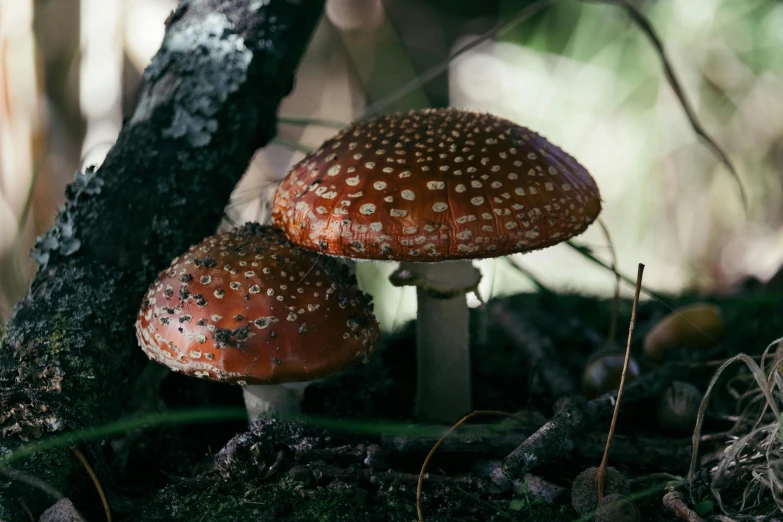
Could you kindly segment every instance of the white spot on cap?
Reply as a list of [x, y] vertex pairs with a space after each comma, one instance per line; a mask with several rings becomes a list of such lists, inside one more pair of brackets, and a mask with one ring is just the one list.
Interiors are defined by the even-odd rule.
[[445, 183], [441, 181], [431, 181], [427, 182], [427, 188], [430, 190], [441, 190], [445, 188]]
[[327, 174], [329, 176], [334, 176], [338, 175], [341, 169], [341, 165], [337, 164], [332, 166], [328, 169]]
[[408, 211], [407, 210], [399, 209], [391, 209], [390, 212], [391, 217], [404, 217], [408, 215]]
[[410, 201], [415, 200], [415, 194], [413, 191], [409, 190], [403, 190], [401, 193], [401, 197], [406, 200]]
[[462, 184], [458, 184], [455, 188], [456, 192], [459, 193], [465, 192], [468, 189]]
[[478, 206], [484, 203], [484, 201], [485, 201], [483, 197], [472, 197], [470, 201], [473, 205]]
[[356, 186], [358, 185], [360, 181], [360, 177], [359, 176], [355, 176], [346, 179], [346, 184], [350, 186]]
[[371, 203], [360, 205], [359, 212], [364, 215], [369, 215], [374, 213], [376, 209], [375, 205]]
[[436, 202], [432, 207], [435, 212], [442, 212], [448, 209], [448, 204], [444, 202]]
[[373, 187], [377, 190], [383, 190], [387, 187], [387, 183], [382, 181], [376, 181], [373, 185]]

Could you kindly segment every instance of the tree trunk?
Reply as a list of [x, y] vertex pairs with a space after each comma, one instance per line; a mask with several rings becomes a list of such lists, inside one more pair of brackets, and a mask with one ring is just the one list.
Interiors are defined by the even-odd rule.
[[[183, 0], [167, 21], [166, 37], [160, 50], [146, 71], [138, 105], [100, 168], [79, 174], [66, 191], [67, 200], [52, 228], [37, 241], [33, 254], [41, 266], [28, 295], [17, 305], [3, 333], [0, 363], [0, 457], [24, 442], [117, 419], [147, 359], [136, 344], [133, 323], [144, 292], [159, 270], [192, 244], [214, 232], [231, 191], [244, 172], [254, 152], [274, 137], [278, 104], [292, 89], [295, 71], [322, 12], [324, 0]], [[0, 520], [26, 520], [25, 505], [36, 518], [61, 495], [78, 496], [78, 488], [93, 485], [73, 476], [84, 476], [79, 461], [64, 448], [41, 454], [0, 471]], [[95, 445], [87, 448], [88, 458], [99, 471], [106, 451]], [[32, 486], [30, 480], [46, 483], [46, 491]]]

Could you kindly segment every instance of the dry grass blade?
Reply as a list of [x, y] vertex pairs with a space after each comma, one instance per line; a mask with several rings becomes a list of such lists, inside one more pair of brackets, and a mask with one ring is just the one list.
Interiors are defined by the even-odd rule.
[[638, 268], [636, 286], [630, 323], [625, 356], [621, 377], [616, 400], [605, 449], [596, 477], [597, 482], [598, 498], [599, 502], [603, 497], [603, 491], [605, 478], [612, 438], [615, 429], [628, 366], [630, 357], [630, 352], [632, 337], [635, 325], [637, 309], [639, 300], [644, 269], [644, 265], [639, 263]]
[[737, 171], [727, 154], [717, 142], [704, 128], [701, 124], [685, 94], [684, 90], [674, 71], [660, 38], [644, 14], [627, 0], [582, 0], [586, 2], [601, 3], [619, 6], [624, 9], [632, 20], [650, 41], [661, 61], [667, 81], [671, 87], [686, 115], [695, 134], [706, 143], [707, 147], [717, 156], [723, 165], [727, 168], [737, 184], [743, 207], [747, 214], [749, 204], [746, 191]]
[[[744, 491], [742, 500], [739, 507], [740, 511], [761, 505], [763, 490], [768, 490], [778, 508], [783, 512], [783, 499], [778, 498], [778, 492], [783, 489], [783, 483], [776, 472], [783, 457], [783, 436], [781, 432], [781, 414], [774, 394], [777, 387], [777, 395], [783, 394], [783, 379], [779, 378], [780, 366], [783, 356], [779, 347], [769, 374], [765, 374], [763, 363], [772, 348], [783, 342], [783, 337], [769, 344], [764, 352], [761, 366], [747, 354], [739, 354], [725, 361], [717, 370], [710, 382], [700, 406], [692, 440], [693, 448], [688, 477], [690, 488], [691, 502], [694, 502], [693, 488], [698, 458], [699, 443], [709, 397], [723, 371], [736, 361], [743, 361], [748, 368], [764, 402], [759, 405], [759, 417], [747, 434], [735, 438], [724, 452], [721, 460], [713, 471], [711, 490], [721, 510], [728, 515], [717, 487], [744, 472], [752, 477]], [[752, 506], [748, 506], [748, 500], [755, 495], [756, 499]], [[767, 411], [771, 412], [773, 419], [763, 414]], [[760, 426], [766, 417], [768, 422]]]
[[106, 497], [99, 480], [93, 470], [89, 463], [79, 449], [75, 446], [70, 446], [71, 451], [83, 465], [94, 484], [102, 502], [104, 509], [107, 522], [111, 522], [112, 518], [110, 508]]
[[617, 254], [607, 226], [602, 218], [598, 217], [598, 222], [607, 242], [610, 251], [612, 262], [611, 268], [615, 275], [615, 289], [612, 303], [612, 307], [608, 337], [608, 344], [613, 345], [615, 339], [618, 319], [620, 298], [620, 287], [621, 277], [618, 271]]
[[445, 433], [438, 440], [433, 446], [427, 455], [422, 465], [418, 479], [416, 495], [416, 507], [419, 522], [424, 522], [423, 512], [421, 506], [421, 496], [425, 472], [427, 467], [437, 448], [441, 445], [448, 435], [455, 431], [458, 427], [473, 417], [479, 415], [487, 415], [502, 416], [514, 418], [519, 418], [515, 415], [507, 412], [492, 410], [476, 410], [463, 417]]

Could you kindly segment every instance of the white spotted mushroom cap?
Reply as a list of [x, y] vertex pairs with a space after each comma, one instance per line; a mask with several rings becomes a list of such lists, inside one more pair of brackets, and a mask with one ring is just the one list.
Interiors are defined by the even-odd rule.
[[272, 214], [273, 224], [284, 229], [291, 242], [309, 250], [356, 259], [432, 262], [445, 260], [495, 257], [545, 248], [582, 233], [597, 217], [601, 209], [600, 192], [591, 175], [572, 157], [531, 130], [492, 115], [450, 108], [397, 113], [355, 123], [335, 136], [294, 166], [277, 190]]
[[149, 358], [184, 374], [237, 384], [266, 384], [307, 381], [325, 377], [365, 358], [380, 334], [373, 312], [370, 298], [357, 287], [355, 278], [347, 266], [334, 259], [316, 255], [291, 245], [281, 231], [249, 222], [224, 234], [210, 237], [173, 261], [149, 288], [137, 317], [136, 330], [138, 341]]

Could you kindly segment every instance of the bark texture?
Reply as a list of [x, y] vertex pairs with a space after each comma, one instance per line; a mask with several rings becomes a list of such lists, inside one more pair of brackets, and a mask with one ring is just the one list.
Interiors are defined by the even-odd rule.
[[[324, 0], [183, 0], [169, 18], [163, 45], [146, 70], [138, 105], [100, 168], [79, 172], [66, 191], [67, 200], [53, 227], [37, 241], [33, 254], [41, 267], [27, 296], [20, 302], [0, 336], [0, 456], [8, 453], [25, 441], [47, 437], [55, 433], [116, 420], [147, 360], [136, 343], [132, 324], [144, 292], [157, 273], [188, 246], [213, 233], [231, 191], [244, 172], [254, 152], [274, 138], [279, 101], [291, 91], [296, 69], [322, 12]], [[23, 503], [36, 517], [60, 495], [72, 496], [79, 487], [90, 487], [77, 460], [66, 450], [41, 454], [15, 466], [13, 471], [47, 483], [49, 492], [0, 474], [0, 520], [15, 520], [24, 515]], [[105, 452], [95, 446], [86, 451], [97, 469]]]

